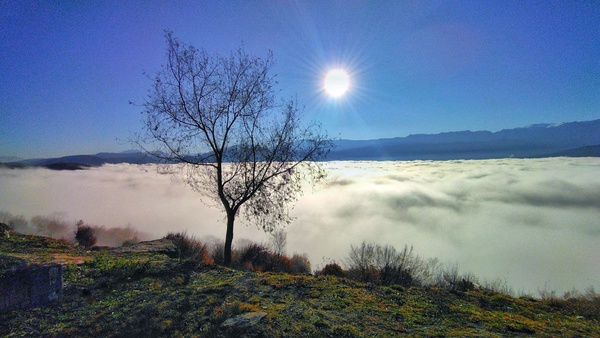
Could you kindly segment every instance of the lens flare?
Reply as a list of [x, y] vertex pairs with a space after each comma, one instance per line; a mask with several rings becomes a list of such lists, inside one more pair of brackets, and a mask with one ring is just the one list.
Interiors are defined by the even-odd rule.
[[334, 98], [340, 97], [344, 95], [348, 91], [350, 87], [350, 78], [348, 74], [345, 70], [341, 69], [333, 69], [328, 71], [325, 77], [324, 82], [324, 89], [328, 95]]

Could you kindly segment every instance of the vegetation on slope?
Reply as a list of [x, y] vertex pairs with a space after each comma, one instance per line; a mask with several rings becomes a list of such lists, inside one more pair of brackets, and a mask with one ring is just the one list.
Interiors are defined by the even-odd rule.
[[[328, 275], [318, 276], [236, 270], [185, 259], [172, 258], [156, 253], [133, 252], [127, 253], [115, 250], [85, 251], [63, 242], [42, 237], [13, 234], [8, 238], [0, 238], [0, 261], [17, 260], [30, 263], [64, 262], [64, 291], [60, 300], [47, 307], [0, 313], [0, 335], [11, 337], [62, 336], [142, 337], [223, 337], [243, 334], [250, 337], [304, 336], [325, 337], [396, 336], [468, 336], [487, 337], [535, 335], [542, 336], [600, 336], [598, 299], [585, 303], [581, 300], [537, 300], [529, 298], [516, 298], [482, 289], [461, 291], [432, 287], [381, 286]], [[255, 325], [247, 328], [224, 327], [223, 323], [237, 314], [263, 312], [267, 315]], [[589, 312], [594, 304], [597, 312]]]

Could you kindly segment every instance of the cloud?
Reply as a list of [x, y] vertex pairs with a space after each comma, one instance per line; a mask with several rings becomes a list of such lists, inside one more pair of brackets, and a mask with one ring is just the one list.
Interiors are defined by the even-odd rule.
[[[356, 170], [357, 163], [330, 163], [333, 179], [344, 181], [351, 177], [355, 183], [336, 187], [330, 186], [302, 199], [296, 209], [298, 220], [291, 228], [289, 239], [303, 237], [302, 228], [311, 228], [310, 232], [295, 244], [299, 247], [310, 247], [317, 257], [339, 257], [346, 254], [349, 246], [336, 243], [337, 239], [348, 238], [355, 244], [363, 239], [399, 247], [411, 243], [421, 255], [459, 262], [461, 268], [472, 271], [479, 276], [489, 278], [503, 277], [516, 289], [536, 293], [537, 289], [547, 287], [565, 290], [575, 287], [581, 289], [591, 285], [600, 286], [600, 267], [595, 258], [600, 254], [600, 206], [600, 188], [595, 177], [600, 166], [599, 159], [561, 159], [511, 159], [478, 161], [410, 162], [362, 162], [363, 170]], [[321, 247], [310, 243], [328, 243]], [[394, 175], [403, 179], [394, 180]]]
[[[323, 264], [327, 258], [342, 262], [351, 245], [364, 240], [401, 247], [405, 244], [414, 245], [417, 254], [458, 263], [461, 268], [483, 278], [503, 278], [516, 289], [536, 293], [538, 288], [565, 290], [573, 288], [583, 289], [591, 285], [600, 288], [600, 266], [597, 259], [600, 255], [600, 185], [596, 177], [600, 164], [598, 158], [554, 158], [550, 159], [513, 159], [462, 161], [328, 162], [329, 182], [313, 189], [308, 188], [292, 212], [296, 219], [288, 228], [288, 253], [308, 253], [314, 268]], [[62, 212], [70, 221], [79, 219], [108, 228], [130, 226], [156, 239], [170, 231], [186, 231], [201, 238], [207, 236], [224, 237], [224, 216], [220, 211], [201, 202], [198, 194], [169, 175], [158, 174], [155, 166], [107, 165], [99, 168], [72, 172], [40, 169], [0, 170], [0, 210], [31, 217]], [[236, 224], [235, 237], [265, 242], [269, 237], [253, 226], [241, 223]]]

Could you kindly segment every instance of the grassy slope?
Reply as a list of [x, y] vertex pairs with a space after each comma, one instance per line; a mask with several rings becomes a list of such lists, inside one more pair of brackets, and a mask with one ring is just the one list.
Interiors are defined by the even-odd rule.
[[[37, 262], [86, 262], [82, 264], [67, 264], [64, 273], [64, 294], [59, 302], [49, 307], [0, 313], [0, 335], [12, 337], [53, 336], [204, 337], [227, 336], [240, 334], [220, 329], [220, 324], [227, 319], [241, 313], [256, 311], [266, 312], [268, 316], [244, 334], [248, 336], [314, 336], [318, 337], [363, 336], [466, 336], [489, 337], [534, 335], [541, 336], [600, 336], [600, 323], [595, 319], [585, 319], [563, 303], [520, 299], [479, 290], [462, 293], [433, 288], [378, 287], [344, 279], [271, 273], [255, 273], [212, 266], [198, 266], [192, 263], [181, 263], [158, 254], [127, 254], [86, 252], [47, 238], [14, 235], [9, 239], [0, 239], [0, 254]], [[10, 267], [14, 260], [0, 259], [0, 267]]]

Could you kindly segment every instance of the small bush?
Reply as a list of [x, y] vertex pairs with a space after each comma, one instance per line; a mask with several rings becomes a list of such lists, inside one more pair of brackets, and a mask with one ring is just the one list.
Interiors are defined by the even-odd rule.
[[345, 277], [346, 273], [345, 272], [341, 267], [340, 265], [334, 262], [326, 265], [325, 266], [321, 271], [317, 272], [317, 275], [326, 275], [324, 276], [330, 275], [340, 277]]
[[250, 243], [234, 253], [234, 266], [240, 268], [252, 271], [263, 272], [281, 272], [292, 273], [294, 270], [291, 260], [285, 256], [276, 254], [272, 252], [265, 246], [261, 244]]
[[351, 245], [351, 249], [347, 259], [346, 258], [346, 263], [349, 275], [354, 279], [366, 282], [373, 282], [375, 278], [375, 265], [376, 245], [364, 241], [358, 246]]
[[76, 223], [77, 229], [75, 232], [75, 238], [79, 245], [87, 248], [91, 247], [96, 244], [97, 239], [95, 233], [94, 229], [89, 225], [85, 225], [83, 221], [81, 220]]
[[179, 255], [179, 260], [190, 260], [200, 262], [211, 265], [213, 261], [210, 255], [206, 246], [192, 236], [193, 237], [188, 236], [185, 232], [180, 232], [176, 233], [170, 233], [163, 238], [171, 240], [177, 248]]
[[225, 246], [223, 242], [215, 242], [210, 248], [210, 254], [214, 264], [223, 265], [224, 263], [224, 250]]
[[[36, 216], [32, 217], [27, 227], [25, 233], [56, 238], [65, 237], [70, 237], [71, 232], [71, 228], [69, 224], [63, 220], [61, 214], [54, 214], [48, 217], [42, 216]], [[77, 225], [84, 225], [82, 221], [78, 221]], [[15, 226], [15, 230], [17, 230]]]
[[265, 246], [256, 243], [252, 243], [242, 248], [239, 252], [238, 251], [236, 266], [241, 267], [247, 269], [251, 271], [268, 271], [268, 266], [270, 265], [271, 255], [269, 251]]
[[301, 274], [310, 274], [311, 272], [311, 265], [309, 260], [306, 254], [298, 255], [300, 254], [294, 254], [290, 260], [292, 265], [293, 271], [294, 273]]
[[356, 246], [351, 245], [351, 249], [346, 261], [347, 269], [347, 275], [351, 278], [364, 282], [368, 282], [383, 285], [400, 285], [404, 286], [419, 285], [423, 284], [425, 277], [428, 273], [427, 267], [424, 260], [415, 254], [412, 247], [405, 246], [401, 251], [397, 251], [394, 247], [388, 245], [384, 246], [376, 244], [368, 243], [363, 241], [360, 245]]
[[490, 280], [484, 280], [481, 284], [481, 288], [483, 289], [491, 292], [504, 294], [509, 295], [514, 297], [515, 293], [512, 288], [509, 287], [508, 284], [505, 279], [504, 279], [496, 278], [498, 279]]
[[4, 223], [8, 225], [11, 231], [22, 232], [26, 232], [28, 222], [23, 215], [15, 216], [8, 212], [2, 211], [0, 213], [0, 223]]
[[430, 284], [450, 290], [463, 292], [475, 289], [477, 282], [475, 276], [469, 273], [465, 274], [460, 273], [457, 263], [442, 265], [436, 260], [430, 262], [431, 278]]
[[279, 272], [291, 273], [294, 272], [293, 266], [291, 261], [288, 257], [280, 255], [274, 255], [272, 256], [271, 257], [271, 263], [268, 271]]
[[10, 237], [10, 232], [12, 231], [12, 227], [7, 224], [3, 223], [0, 222], [0, 238], [5, 237]]

